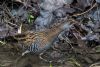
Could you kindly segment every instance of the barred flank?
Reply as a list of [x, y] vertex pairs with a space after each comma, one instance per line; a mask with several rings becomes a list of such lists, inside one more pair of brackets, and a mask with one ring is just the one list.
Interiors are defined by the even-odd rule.
[[29, 51], [35, 53], [39, 50], [38, 44], [36, 43], [33, 44], [28, 47], [28, 49]]

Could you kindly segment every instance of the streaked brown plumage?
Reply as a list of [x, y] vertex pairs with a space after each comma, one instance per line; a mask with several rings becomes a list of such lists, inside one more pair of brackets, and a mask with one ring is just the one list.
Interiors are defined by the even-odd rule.
[[49, 48], [51, 45], [56, 36], [63, 30], [62, 28], [65, 23], [59, 23], [59, 24], [55, 26], [50, 29], [43, 31], [27, 32], [20, 34], [19, 34], [12, 36], [11, 37], [20, 43], [23, 43], [24, 46], [29, 47], [28, 52], [25, 53], [31, 52], [38, 53], [39, 53]]

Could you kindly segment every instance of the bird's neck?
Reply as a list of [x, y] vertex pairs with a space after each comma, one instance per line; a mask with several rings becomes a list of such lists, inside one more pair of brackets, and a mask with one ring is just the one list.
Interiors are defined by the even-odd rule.
[[61, 23], [63, 24], [59, 24], [59, 25], [54, 27], [49, 30], [48, 34], [49, 36], [47, 37], [52, 38], [53, 38], [57, 36], [60, 32], [67, 28], [66, 26], [68, 26], [64, 24], [66, 23]]

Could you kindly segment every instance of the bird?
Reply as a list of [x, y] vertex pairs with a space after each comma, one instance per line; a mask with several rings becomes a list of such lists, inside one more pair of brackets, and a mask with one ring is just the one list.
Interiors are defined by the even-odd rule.
[[[2, 39], [3, 41], [5, 39], [5, 41], [10, 42], [14, 42], [15, 43], [16, 42], [20, 43], [26, 48], [24, 52], [22, 53], [22, 57], [23, 56], [28, 53], [31, 53], [38, 54], [50, 48], [53, 42], [59, 33], [65, 29], [65, 28], [69, 26], [68, 24], [62, 22], [57, 24], [56, 24], [52, 27], [49, 29], [42, 31], [27, 31], [23, 33], [12, 36], [4, 37], [6, 38]], [[10, 38], [12, 39], [9, 39]]]

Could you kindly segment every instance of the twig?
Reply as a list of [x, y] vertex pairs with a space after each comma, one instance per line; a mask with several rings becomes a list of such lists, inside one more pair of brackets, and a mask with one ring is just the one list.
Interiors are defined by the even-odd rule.
[[93, 8], [97, 6], [97, 3], [94, 3], [92, 7], [86, 11], [81, 13], [78, 13], [71, 16], [79, 16], [84, 14], [88, 12], [93, 9]]
[[98, 63], [94, 63], [89, 66], [90, 67], [100, 67], [100, 62], [96, 62]]
[[21, 34], [22, 32], [22, 22], [20, 26], [18, 29], [18, 34]]
[[[10, 11], [6, 5], [4, 4], [5, 5], [1, 5], [5, 7], [4, 11], [5, 11], [10, 18], [10, 20], [13, 19], [15, 23], [15, 20], [13, 18], [15, 17], [12, 16]], [[12, 25], [17, 27], [17, 25], [13, 23], [12, 24], [9, 20], [9, 22], [6, 22]]]
[[51, 62], [53, 61], [49, 61], [43, 58], [42, 55], [43, 55], [45, 51], [41, 53], [40, 52], [39, 57], [40, 59], [46, 62]]

